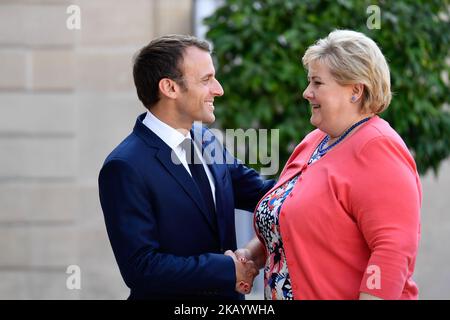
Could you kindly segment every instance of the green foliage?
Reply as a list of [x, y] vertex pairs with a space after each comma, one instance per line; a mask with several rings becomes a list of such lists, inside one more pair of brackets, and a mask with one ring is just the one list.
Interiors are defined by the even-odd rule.
[[[306, 49], [318, 39], [327, 36], [333, 29], [351, 29], [365, 33], [379, 44], [390, 65], [393, 97], [390, 107], [382, 115], [403, 138], [414, 155], [420, 172], [424, 173], [431, 168], [437, 173], [440, 162], [449, 156], [450, 118], [448, 103], [449, 90], [443, 79], [445, 73], [449, 73], [449, 40], [450, 35], [449, 20], [449, 0], [374, 1], [370, 0], [353, 1], [345, 0], [332, 1], [306, 0], [229, 0], [210, 17], [205, 20], [210, 29], [206, 36], [214, 44], [214, 54], [218, 64], [217, 75], [225, 90], [225, 96], [216, 100], [218, 124], [223, 128], [280, 128], [280, 165], [283, 166], [294, 147], [313, 128], [309, 122], [310, 113], [307, 101], [302, 98], [302, 93], [307, 85], [306, 72], [301, 64], [301, 59]], [[381, 16], [381, 28], [369, 30], [366, 23], [372, 12], [366, 13], [368, 5], [379, 5]]]

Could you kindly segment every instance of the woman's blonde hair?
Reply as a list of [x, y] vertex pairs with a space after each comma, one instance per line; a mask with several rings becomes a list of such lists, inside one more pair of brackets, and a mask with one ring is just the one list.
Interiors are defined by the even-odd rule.
[[390, 74], [388, 65], [385, 58], [376, 43], [371, 39], [362, 33], [348, 30], [335, 30], [329, 34], [326, 38], [320, 39], [313, 45], [308, 48], [302, 59], [303, 64], [307, 69], [309, 64], [318, 61], [325, 64], [329, 69], [335, 80], [341, 85], [355, 84], [360, 83], [364, 85], [364, 92], [362, 100], [362, 107], [364, 111], [368, 111], [378, 114], [385, 110], [389, 106], [392, 95], [390, 88]]

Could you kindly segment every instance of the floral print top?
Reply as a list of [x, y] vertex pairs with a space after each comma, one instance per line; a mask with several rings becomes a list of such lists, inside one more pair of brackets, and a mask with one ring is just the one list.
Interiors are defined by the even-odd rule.
[[257, 229], [264, 240], [268, 255], [265, 265], [264, 272], [264, 295], [266, 300], [292, 300], [293, 296], [287, 264], [282, 240], [280, 232], [279, 215], [283, 202], [292, 190], [298, 178], [298, 174], [262, 199], [255, 213], [255, 221]]

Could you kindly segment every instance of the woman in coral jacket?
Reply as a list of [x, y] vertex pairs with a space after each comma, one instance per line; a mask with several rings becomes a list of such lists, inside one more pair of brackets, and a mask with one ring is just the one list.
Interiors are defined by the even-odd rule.
[[311, 106], [311, 122], [317, 129], [308, 134], [296, 148], [284, 168], [276, 185], [261, 200], [256, 208], [254, 224], [257, 236], [243, 249], [236, 250], [236, 255], [241, 259], [254, 260], [264, 271], [265, 299], [418, 299], [418, 287], [412, 279], [420, 235], [421, 186], [415, 162], [403, 140], [389, 124], [378, 116], [388, 107], [391, 99], [389, 66], [375, 42], [362, 33], [345, 30], [336, 30], [309, 47], [302, 60], [308, 71], [309, 84], [303, 94]]

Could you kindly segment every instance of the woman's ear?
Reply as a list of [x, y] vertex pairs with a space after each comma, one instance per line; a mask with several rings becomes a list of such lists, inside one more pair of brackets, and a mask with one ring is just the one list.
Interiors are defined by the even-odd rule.
[[360, 83], [358, 83], [353, 85], [352, 86], [352, 93], [351, 102], [356, 103], [354, 102], [360, 101], [361, 98], [364, 92], [364, 85]]
[[178, 86], [175, 81], [172, 80], [168, 78], [164, 78], [159, 81], [159, 87], [160, 93], [170, 99], [174, 99], [177, 98], [178, 88]]

